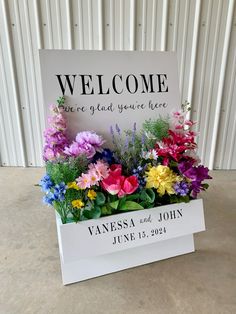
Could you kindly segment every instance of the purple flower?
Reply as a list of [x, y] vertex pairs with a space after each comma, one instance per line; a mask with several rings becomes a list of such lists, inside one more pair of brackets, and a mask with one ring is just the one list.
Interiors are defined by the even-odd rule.
[[121, 134], [121, 131], [118, 125], [118, 124], [115, 125], [116, 129], [116, 130], [120, 137]]
[[193, 162], [191, 161], [184, 161], [179, 164], [178, 168], [181, 173], [187, 178], [191, 181], [191, 185], [190, 189], [192, 190], [191, 195], [192, 193], [192, 197], [196, 198], [198, 193], [203, 189], [202, 185], [202, 181], [206, 179], [212, 179], [212, 177], [208, 175], [209, 170], [208, 168], [201, 165], [197, 166], [193, 166]]
[[89, 144], [93, 146], [94, 146], [95, 149], [99, 149], [104, 143], [105, 142], [102, 137], [96, 134], [95, 132], [91, 131], [85, 131], [77, 134], [76, 138], [76, 142], [81, 145], [85, 144]]
[[81, 155], [85, 155], [89, 159], [93, 157], [96, 153], [96, 151], [101, 151], [101, 147], [104, 142], [103, 138], [95, 133], [96, 132], [85, 131], [77, 134], [76, 139], [76, 141], [73, 141], [71, 145], [65, 148], [64, 153], [67, 155], [76, 157]]
[[186, 196], [188, 194], [189, 190], [189, 186], [187, 182], [183, 181], [179, 182], [177, 182], [174, 186], [174, 187], [176, 194], [178, 194], [182, 196]]
[[79, 156], [84, 155], [88, 158], [92, 158], [95, 154], [96, 152], [95, 147], [88, 143], [80, 144], [79, 143], [74, 141], [70, 146], [65, 148], [64, 153], [67, 155], [75, 157]]
[[52, 115], [48, 118], [48, 122], [49, 126], [44, 132], [45, 143], [43, 153], [43, 159], [46, 161], [52, 161], [58, 158], [66, 156], [65, 155], [63, 151], [68, 144], [68, 142], [67, 138], [65, 134], [66, 126], [66, 122], [63, 116], [63, 110], [59, 109], [56, 105], [51, 105], [50, 108]]

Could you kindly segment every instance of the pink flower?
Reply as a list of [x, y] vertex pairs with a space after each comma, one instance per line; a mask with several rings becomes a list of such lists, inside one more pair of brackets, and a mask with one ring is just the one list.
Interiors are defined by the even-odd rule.
[[83, 173], [80, 177], [76, 179], [77, 183], [78, 186], [82, 189], [89, 188], [94, 185], [99, 185], [99, 182], [103, 179], [107, 177], [109, 173], [109, 169], [107, 164], [105, 162], [101, 161], [98, 161], [94, 164], [89, 164], [89, 169], [87, 173], [85, 174]]
[[112, 164], [110, 167], [110, 175], [114, 176], [112, 177], [117, 177], [121, 176], [122, 170], [122, 166], [119, 164]]
[[95, 170], [93, 171], [89, 171], [87, 174], [89, 181], [90, 187], [94, 185], [98, 185], [98, 183], [100, 180], [100, 178]]
[[121, 197], [128, 194], [132, 194], [138, 187], [139, 186], [138, 179], [137, 177], [133, 175], [126, 178], [125, 179], [122, 185], [122, 187], [118, 194], [118, 197]]
[[121, 174], [122, 172], [122, 166], [118, 164], [112, 164], [110, 168], [110, 172], [108, 177], [101, 182], [101, 185], [103, 189], [107, 191], [111, 194], [113, 195], [117, 195], [118, 193], [118, 197], [123, 197], [124, 195], [131, 194], [138, 188], [139, 184], [138, 185], [138, 180], [136, 176], [132, 176], [126, 177]]
[[90, 176], [87, 174], [82, 173], [82, 175], [78, 178], [76, 179], [78, 187], [82, 189], [90, 188], [91, 184], [90, 186]]
[[125, 177], [123, 176], [112, 176], [112, 174], [110, 174], [107, 178], [102, 181], [101, 184], [102, 188], [112, 195], [115, 195], [119, 193], [122, 187], [123, 181], [124, 183]]
[[107, 163], [101, 160], [98, 160], [94, 166], [95, 171], [96, 169], [97, 174], [100, 178], [100, 180], [105, 179], [108, 177], [109, 173], [109, 171], [110, 171]]

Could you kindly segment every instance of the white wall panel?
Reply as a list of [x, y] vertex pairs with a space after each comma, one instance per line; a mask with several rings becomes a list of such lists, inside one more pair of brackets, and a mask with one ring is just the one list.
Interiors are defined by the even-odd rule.
[[41, 155], [43, 142], [42, 133], [45, 125], [43, 109], [41, 83], [39, 66], [38, 49], [53, 49], [138, 50], [168, 50], [177, 52], [179, 72], [181, 99], [189, 101], [192, 105], [192, 118], [199, 121], [198, 128], [201, 134], [198, 140], [199, 154], [203, 162], [212, 168], [236, 169], [236, 79], [236, 9], [235, 0], [44, 0], [0, 0], [0, 150], [0, 163], [5, 166], [43, 166]]

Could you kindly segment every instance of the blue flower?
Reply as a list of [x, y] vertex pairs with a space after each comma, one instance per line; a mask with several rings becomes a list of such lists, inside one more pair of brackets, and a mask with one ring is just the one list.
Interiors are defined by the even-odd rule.
[[53, 201], [55, 200], [54, 198], [54, 194], [52, 192], [48, 192], [43, 198], [43, 202], [48, 205], [53, 205]]
[[114, 162], [113, 153], [110, 149], [106, 148], [101, 152], [102, 153], [98, 152], [96, 153], [93, 159], [93, 163], [94, 163], [98, 160], [101, 159], [108, 163], [108, 164], [112, 164]]
[[137, 177], [139, 185], [139, 187], [144, 187], [146, 184], [146, 180], [144, 176], [143, 177], [143, 172], [146, 170], [143, 168], [146, 168], [139, 165], [136, 169], [135, 167], [132, 171], [134, 176], [135, 175]]
[[66, 188], [66, 184], [64, 182], [60, 182], [62, 183], [56, 185], [54, 188], [54, 196], [53, 194], [54, 200], [59, 201], [63, 201], [65, 198]]
[[177, 182], [174, 186], [174, 187], [176, 194], [179, 194], [181, 196], [186, 196], [188, 194], [189, 190], [189, 186], [187, 182], [183, 181], [179, 182]]
[[50, 191], [53, 186], [53, 182], [52, 182], [50, 177], [47, 173], [41, 180], [39, 184], [41, 186], [42, 190], [42, 191], [46, 192], [46, 193]]

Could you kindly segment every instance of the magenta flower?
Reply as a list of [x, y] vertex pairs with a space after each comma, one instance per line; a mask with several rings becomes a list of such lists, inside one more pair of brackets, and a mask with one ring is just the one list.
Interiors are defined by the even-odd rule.
[[212, 177], [208, 175], [209, 170], [208, 168], [201, 165], [197, 166], [193, 166], [193, 162], [191, 161], [184, 161], [179, 164], [178, 168], [181, 173], [188, 179], [191, 181], [191, 185], [190, 189], [192, 190], [192, 197], [196, 198], [198, 193], [202, 190], [204, 190], [204, 185], [203, 187], [202, 182], [206, 179], [212, 179]]

